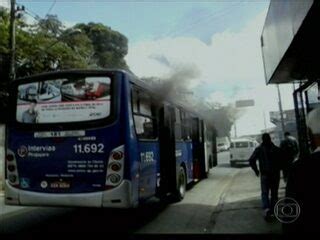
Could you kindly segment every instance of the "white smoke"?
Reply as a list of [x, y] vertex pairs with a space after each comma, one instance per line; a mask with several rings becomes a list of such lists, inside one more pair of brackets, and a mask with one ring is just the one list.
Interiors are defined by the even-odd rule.
[[10, 9], [10, 0], [0, 0], [0, 7], [2, 7]]
[[[154, 77], [167, 78], [172, 72], [174, 67], [181, 65], [186, 66], [194, 66], [198, 72], [195, 78], [189, 79], [187, 88], [193, 90], [195, 95], [209, 102], [219, 102], [223, 105], [234, 104], [235, 101], [245, 99], [255, 99], [255, 106], [247, 109], [240, 118], [237, 126], [239, 134], [258, 133], [264, 126], [263, 112], [266, 113], [267, 128], [273, 126], [269, 121], [268, 116], [269, 111], [278, 109], [278, 103], [277, 94], [274, 86], [266, 86], [261, 52], [260, 39], [267, 9], [265, 10], [249, 21], [244, 28], [237, 32], [229, 30], [219, 33], [213, 35], [209, 44], [203, 42], [196, 38], [188, 37], [168, 37], [160, 39], [154, 41], [150, 40], [136, 43], [129, 45], [129, 52], [126, 60], [132, 71], [140, 77]], [[284, 108], [288, 109], [293, 107], [292, 100], [292, 86], [285, 86], [281, 88]], [[195, 91], [200, 86], [210, 89], [214, 89], [209, 94]]]

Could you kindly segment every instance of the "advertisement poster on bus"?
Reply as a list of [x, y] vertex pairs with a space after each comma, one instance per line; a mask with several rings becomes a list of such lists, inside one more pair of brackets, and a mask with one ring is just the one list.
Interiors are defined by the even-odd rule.
[[110, 113], [110, 107], [111, 95], [110, 91], [111, 79], [107, 77], [84, 77], [86, 78], [68, 79], [60, 79], [29, 83], [21, 85], [18, 88], [16, 118], [18, 122], [27, 123], [42, 123], [73, 122], [89, 121], [93, 120], [102, 119], [108, 117]]

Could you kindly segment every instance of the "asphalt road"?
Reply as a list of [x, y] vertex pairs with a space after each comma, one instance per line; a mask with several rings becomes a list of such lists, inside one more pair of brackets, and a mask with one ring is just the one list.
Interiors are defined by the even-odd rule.
[[259, 199], [260, 193], [259, 180], [252, 172], [248, 166], [231, 168], [229, 162], [229, 152], [221, 152], [218, 157], [219, 166], [211, 170], [209, 177], [194, 185], [187, 193], [183, 202], [171, 204], [160, 203], [156, 201], [133, 210], [72, 208], [51, 208], [47, 207], [35, 208], [25, 208], [2, 216], [0, 220], [0, 233], [14, 233], [29, 234], [40, 233], [47, 234], [59, 232], [108, 233], [127, 233], [131, 234], [138, 233], [281, 233], [280, 223], [267, 223], [263, 220]]

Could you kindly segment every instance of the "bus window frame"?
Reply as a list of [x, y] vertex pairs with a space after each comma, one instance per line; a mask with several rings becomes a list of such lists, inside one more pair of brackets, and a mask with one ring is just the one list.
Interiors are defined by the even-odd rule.
[[[61, 130], [89, 129], [111, 125], [119, 118], [120, 110], [120, 97], [121, 81], [124, 77], [124, 74], [118, 71], [76, 70], [66, 71], [47, 73], [32, 76], [24, 78], [17, 79], [12, 82], [10, 86], [9, 107], [10, 111], [9, 112], [10, 118], [9, 125], [10, 125], [19, 130], [28, 131]], [[34, 82], [42, 82], [50, 80], [60, 79], [70, 77], [108, 77], [111, 79], [110, 88], [111, 92], [110, 105], [110, 113], [107, 117], [100, 119], [96, 120], [73, 122], [40, 123], [33, 124], [27, 123], [18, 122], [16, 118], [17, 105], [18, 87], [20, 85], [26, 84]]]
[[181, 109], [180, 114], [181, 112], [181, 117], [182, 137], [183, 141], [187, 142], [191, 142], [192, 140], [192, 136], [191, 138], [192, 133], [192, 129], [191, 114], [187, 111], [183, 109]]
[[[153, 106], [154, 99], [152, 97], [149, 91], [133, 83], [129, 85], [131, 86], [130, 93], [130, 99], [131, 105], [132, 117], [134, 125], [134, 132], [138, 141], [145, 142], [157, 142], [159, 139], [158, 118], [155, 110], [155, 106]], [[155, 138], [146, 138], [140, 137], [138, 133], [137, 132], [136, 123], [134, 117], [137, 116], [148, 118], [152, 120], [154, 133], [156, 135]], [[140, 92], [142, 92], [142, 94], [146, 95], [150, 98], [151, 110], [151, 116], [140, 112]], [[134, 92], [136, 92], [137, 96], [137, 108], [138, 112], [137, 113], [134, 109]]]

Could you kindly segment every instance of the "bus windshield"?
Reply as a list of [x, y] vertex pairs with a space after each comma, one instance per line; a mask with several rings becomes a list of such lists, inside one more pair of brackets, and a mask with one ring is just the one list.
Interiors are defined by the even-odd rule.
[[79, 122], [96, 120], [105, 118], [110, 115], [111, 97], [111, 79], [108, 77], [78, 77], [76, 78], [66, 78], [20, 84], [18, 87], [16, 117], [17, 122], [32, 124]]

